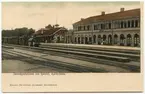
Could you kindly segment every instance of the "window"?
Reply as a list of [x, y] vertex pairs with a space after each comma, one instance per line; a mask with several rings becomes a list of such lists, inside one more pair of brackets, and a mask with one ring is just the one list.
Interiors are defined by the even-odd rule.
[[85, 31], [85, 27], [84, 25], [84, 29]]
[[130, 21], [128, 21], [128, 27], [130, 27]]
[[103, 24], [103, 29], [105, 29], [105, 24]]
[[92, 37], [89, 37], [89, 44], [92, 44]]
[[81, 40], [81, 44], [85, 43], [84, 42], [84, 37], [82, 35]]
[[114, 44], [117, 44], [118, 40], [118, 37], [115, 33], [114, 38]]
[[98, 39], [96, 40], [98, 40], [98, 44], [101, 45], [101, 35], [98, 35]]
[[131, 27], [134, 27], [134, 20], [132, 20], [131, 23]]
[[112, 44], [112, 35], [109, 35], [108, 38], [108, 44]]
[[97, 30], [98, 29], [96, 24], [95, 26], [94, 24], [94, 30]]
[[140, 41], [139, 36], [140, 35], [136, 34], [134, 36], [134, 46], [140, 46]]
[[126, 26], [126, 22], [124, 22], [124, 28], [128, 27]]
[[87, 29], [88, 30], [90, 30], [90, 26], [88, 24]]
[[80, 44], [80, 37], [78, 37], [78, 44]]
[[108, 29], [108, 23], [106, 23], [106, 27], [104, 28]]
[[78, 26], [78, 31], [80, 31], [80, 26]]
[[101, 29], [105, 29], [105, 24], [101, 24]]
[[111, 29], [111, 23], [109, 23], [109, 29]]
[[79, 31], [83, 30], [83, 26], [79, 26], [78, 28], [78, 32]]
[[123, 46], [125, 45], [125, 38], [123, 34], [121, 34], [120, 37], [120, 45]]
[[103, 29], [103, 24], [101, 24], [101, 29]]
[[138, 27], [138, 20], [135, 20], [135, 27]]
[[123, 21], [121, 21], [121, 28], [123, 28]]
[[127, 37], [127, 46], [131, 46], [132, 40], [132, 38], [130, 34], [128, 34]]
[[85, 37], [85, 44], [88, 44], [88, 39], [89, 38]]
[[94, 35], [93, 38], [93, 43], [96, 43], [96, 35]]
[[80, 32], [82, 30], [82, 26], [80, 26]]

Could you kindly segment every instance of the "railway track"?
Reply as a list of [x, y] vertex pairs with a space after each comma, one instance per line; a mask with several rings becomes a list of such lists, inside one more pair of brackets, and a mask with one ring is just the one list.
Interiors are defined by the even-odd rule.
[[[136, 61], [140, 61], [140, 54], [135, 53], [137, 54], [133, 53], [133, 54], [128, 52], [128, 53], [112, 51], [111, 53], [111, 51], [99, 50], [86, 49], [74, 48], [69, 47], [71, 48], [67, 47], [69, 48], [65, 47], [67, 48], [59, 47], [50, 46], [44, 47], [46, 46], [41, 46], [41, 48], [46, 48], [56, 50], [60, 49], [58, 50], [68, 51], [68, 53], [71, 51], [81, 52], [90, 53], [88, 54], [93, 53], [93, 56], [95, 54], [96, 55], [100, 55], [98, 56], [102, 55], [103, 59], [107, 54], [107, 57], [110, 56], [113, 57], [111, 56], [115, 57], [117, 57], [116, 58], [112, 58], [112, 59], [117, 60], [115, 59], [118, 58], [118, 57], [121, 58], [126, 57], [130, 59], [131, 60]], [[109, 58], [111, 59], [110, 57]]]
[[67, 48], [80, 49], [91, 50], [95, 51], [93, 50], [102, 51], [112, 52], [127, 53], [136, 54], [140, 54], [140, 48], [133, 48], [135, 49], [131, 48], [133, 49], [126, 47], [128, 48], [117, 47], [117, 48], [114, 46], [97, 46], [99, 47], [92, 46], [88, 45], [90, 46], [86, 45], [81, 45], [67, 44], [62, 44], [58, 45], [60, 44], [45, 43], [41, 43], [40, 47], [42, 47], [46, 48], [51, 46], [52, 47], [58, 47]]
[[[28, 59], [23, 59], [23, 61], [28, 62], [32, 61], [31, 62], [31, 64], [33, 59], [33, 63], [38, 64], [39, 64], [55, 68], [67, 70], [71, 72], [107, 72], [107, 71], [101, 68], [94, 68], [83, 65], [69, 64], [71, 63], [62, 62], [54, 60], [47, 59], [42, 57], [30, 55], [30, 54], [23, 53], [19, 52], [13, 51], [4, 50], [3, 52], [8, 53], [12, 55], [14, 55], [14, 54], [19, 56], [21, 58], [30, 58]], [[36, 61], [38, 62], [35, 62]]]
[[19, 47], [17, 48], [21, 47], [21, 49], [26, 49], [31, 51], [44, 53], [49, 54], [47, 53], [54, 55], [59, 55], [64, 57], [76, 59], [80, 60], [84, 60], [90, 62], [98, 64], [102, 64], [110, 66], [115, 66], [117, 68], [122, 68], [127, 70], [129, 70], [125, 72], [139, 72], [140, 70], [140, 65], [139, 64], [137, 65], [132, 64], [132, 62], [126, 63], [118, 62], [114, 61], [110, 61], [102, 59], [94, 58], [78, 55], [71, 54], [67, 53], [56, 52], [48, 50], [47, 51], [42, 49], [38, 49], [35, 47], [34, 47], [30, 49], [27, 49], [30, 47], [26, 47], [22, 46], [24, 47], [18, 46], [14, 46], [17, 47]]
[[85, 56], [89, 57], [100, 58], [110, 60], [124, 62], [129, 62], [130, 60], [130, 59], [126, 57], [116, 56], [107, 55], [95, 53], [84, 52], [82, 51], [74, 51], [63, 49], [59, 49], [45, 48], [36, 47], [32, 47], [32, 49], [35, 49], [47, 51], [59, 52], [69, 54], [67, 53], [71, 54]]

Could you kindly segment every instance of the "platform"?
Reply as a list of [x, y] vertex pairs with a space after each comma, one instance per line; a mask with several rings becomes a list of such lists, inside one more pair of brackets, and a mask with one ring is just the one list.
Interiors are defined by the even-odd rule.
[[87, 47], [91, 48], [89, 47], [96, 48], [104, 48], [117, 49], [125, 49], [128, 50], [126, 49], [131, 50], [138, 50], [142, 49], [139, 47], [135, 47], [123, 46], [119, 46], [113, 45], [115, 46], [109, 45], [96, 45], [92, 44], [94, 45], [90, 44], [73, 44], [59, 43], [41, 43], [41, 45], [52, 45], [56, 46], [54, 45], [59, 46], [69, 46], [82, 47]]

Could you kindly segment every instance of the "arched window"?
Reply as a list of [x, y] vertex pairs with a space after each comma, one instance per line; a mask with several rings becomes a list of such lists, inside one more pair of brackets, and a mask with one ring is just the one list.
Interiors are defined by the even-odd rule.
[[103, 35], [103, 41], [107, 40], [106, 39], [106, 35]]
[[81, 44], [85, 43], [84, 42], [84, 37], [82, 35], [81, 40]]
[[89, 37], [89, 44], [92, 44], [92, 37]]
[[112, 35], [109, 35], [108, 38], [108, 44], [112, 44]]
[[88, 44], [88, 39], [86, 35], [85, 40], [85, 44]]
[[125, 38], [123, 34], [121, 34], [120, 37], [120, 45], [123, 46], [125, 45]]
[[78, 44], [80, 44], [80, 37], [78, 37]]
[[130, 34], [128, 34], [127, 37], [127, 46], [131, 46], [132, 42], [132, 38]]
[[134, 37], [134, 46], [140, 46], [140, 39], [138, 34], [135, 34]]
[[117, 44], [118, 40], [118, 37], [115, 33], [114, 38], [114, 44]]

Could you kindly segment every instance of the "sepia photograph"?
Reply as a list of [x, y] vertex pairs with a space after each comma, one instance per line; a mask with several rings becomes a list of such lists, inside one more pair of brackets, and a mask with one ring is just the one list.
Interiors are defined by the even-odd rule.
[[[133, 1], [100, 2], [102, 1], [91, 2], [87, 1], [88, 2], [2, 2], [1, 4], [2, 16], [1, 20], [2, 20], [1, 45], [2, 51], [2, 67], [3, 89], [6, 93], [8, 91], [15, 92], [19, 91], [22, 92], [28, 91], [29, 92], [35, 91], [38, 92], [44, 91], [42, 92], [77, 92], [86, 91], [90, 92], [99, 91], [138, 91], [136, 92], [142, 91], [142, 67], [143, 69], [142, 62], [142, 41], [143, 36], [142, 33], [143, 17], [142, 13], [143, 9], [143, 2]], [[36, 89], [38, 88], [37, 84], [42, 88]], [[33, 90], [31, 86], [35, 87]], [[78, 82], [81, 85], [77, 85]], [[56, 86], [56, 89], [52, 88]], [[106, 89], [103, 87], [106, 86]]]
[[[93, 3], [89, 2], [77, 2], [69, 3], [65, 2], [33, 3], [35, 2], [15, 3], [10, 2], [6, 3], [2, 3], [2, 73], [25, 72], [63, 72], [67, 73], [72, 72], [100, 72], [117, 72], [121, 73], [140, 72], [140, 21], [140, 2], [131, 2], [101, 3], [97, 2]], [[117, 7], [114, 10], [111, 4]], [[106, 7], [107, 3], [110, 6]]]

